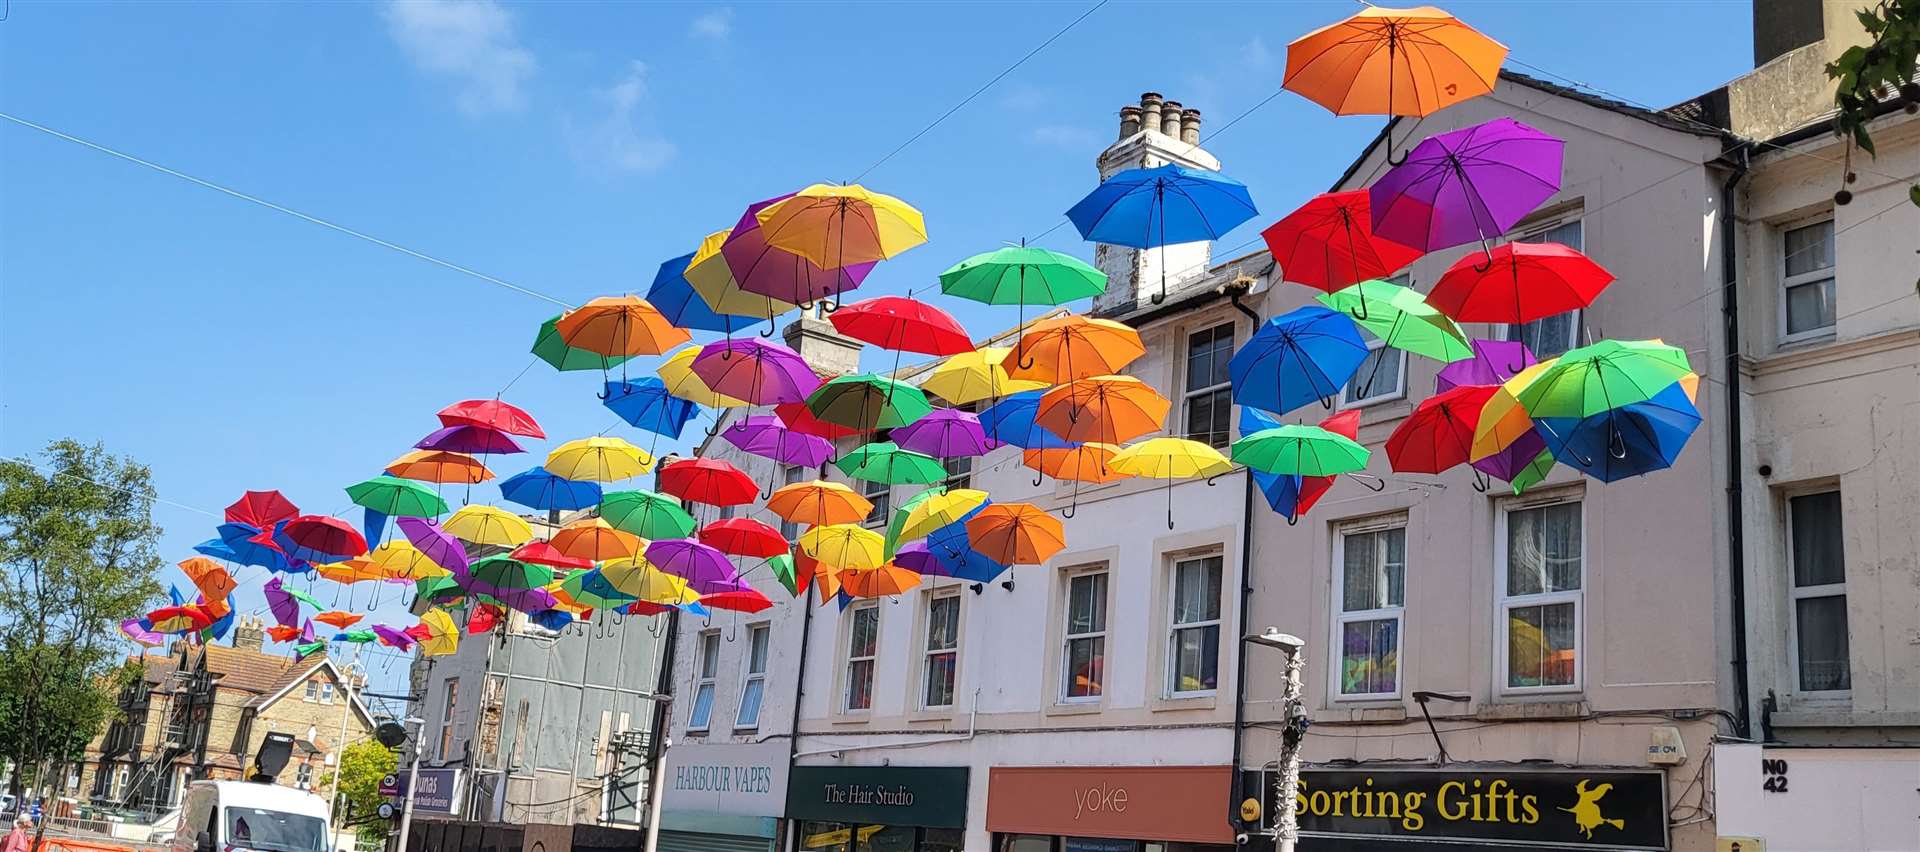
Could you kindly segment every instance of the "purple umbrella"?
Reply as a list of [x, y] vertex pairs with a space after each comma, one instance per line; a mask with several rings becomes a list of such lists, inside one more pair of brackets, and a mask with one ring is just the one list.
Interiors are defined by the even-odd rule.
[[736, 569], [724, 553], [700, 542], [682, 539], [652, 541], [645, 550], [645, 558], [660, 570], [686, 580], [690, 588], [702, 595], [738, 589], [740, 582]]
[[1560, 189], [1564, 141], [1506, 117], [1427, 138], [1368, 189], [1374, 235], [1428, 252], [1478, 241], [1485, 250], [1489, 239], [1500, 236]]
[[283, 588], [281, 578], [276, 576], [263, 585], [263, 592], [270, 611], [278, 624], [284, 626], [293, 626], [299, 622], [299, 604], [292, 594]]
[[757, 340], [741, 339], [706, 344], [691, 365], [691, 369], [714, 392], [758, 405], [768, 405], [789, 402], [804, 402], [811, 393], [820, 386], [820, 379], [798, 353], [782, 345]]
[[475, 582], [471, 584], [470, 591], [489, 596], [507, 607], [529, 614], [558, 606], [558, 600], [549, 592], [543, 588], [523, 589], [506, 589], [496, 588], [484, 583]]
[[124, 635], [136, 642], [147, 647], [157, 647], [166, 643], [166, 636], [150, 629], [148, 624], [141, 618], [131, 618], [121, 621], [120, 628]]
[[1452, 362], [1443, 367], [1436, 377], [1436, 393], [1444, 392], [1456, 386], [1481, 386], [1502, 384], [1522, 370], [1537, 362], [1533, 354], [1522, 342], [1482, 339], [1474, 339], [1471, 344], [1474, 353], [1472, 357]]
[[933, 555], [926, 540], [917, 540], [901, 546], [897, 549], [893, 561], [895, 566], [927, 576], [953, 576], [952, 570]]
[[825, 271], [799, 255], [769, 246], [759, 226], [757, 215], [764, 208], [791, 197], [792, 193], [760, 202], [748, 207], [723, 244], [721, 254], [741, 290], [796, 304], [806, 304], [856, 288], [876, 265], [873, 261]]
[[1505, 482], [1511, 482], [1516, 475], [1547, 448], [1544, 438], [1535, 430], [1529, 430], [1502, 451], [1471, 463], [1476, 470]]
[[785, 464], [818, 467], [833, 457], [833, 444], [825, 438], [791, 429], [773, 415], [752, 415], [737, 421], [722, 431], [720, 436], [744, 452]]
[[892, 430], [891, 437], [901, 448], [940, 458], [983, 455], [1003, 445], [987, 436], [977, 416], [971, 413], [956, 409], [938, 409], [906, 426]]
[[464, 543], [440, 529], [437, 523], [430, 519], [403, 517], [394, 520], [408, 540], [434, 563], [447, 570], [463, 581], [469, 577], [468, 569], [469, 561]]
[[476, 425], [456, 425], [439, 429], [429, 434], [415, 445], [417, 449], [475, 454], [513, 454], [526, 452], [507, 433]]
[[392, 627], [382, 624], [374, 624], [371, 628], [381, 642], [404, 652], [408, 650], [415, 644], [415, 640], [401, 629]]

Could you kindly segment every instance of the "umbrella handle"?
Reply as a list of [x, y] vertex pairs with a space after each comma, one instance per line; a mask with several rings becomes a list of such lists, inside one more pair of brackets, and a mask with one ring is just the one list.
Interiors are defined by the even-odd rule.
[[1476, 468], [1474, 472], [1473, 486], [1476, 491], [1481, 493], [1485, 493], [1489, 490], [1491, 481], [1489, 476], [1484, 472]]
[[610, 398], [610, 394], [605, 389], [603, 384], [603, 390], [596, 392], [596, 397], [601, 400], [606, 400]]
[[1032, 482], [1033, 487], [1038, 487], [1042, 485], [1044, 480], [1044, 473], [1036, 474], [1036, 478]]
[[1061, 512], [1062, 518], [1071, 519], [1075, 516], [1077, 509], [1077, 504], [1070, 504], [1070, 506], [1062, 510]]
[[[1364, 487], [1376, 493], [1383, 492], [1386, 485], [1384, 479], [1369, 474], [1359, 473], [1348, 473], [1346, 475], [1358, 482]], [[1371, 481], [1377, 484], [1368, 484]]]
[[1396, 167], [1402, 165], [1406, 162], [1409, 151], [1403, 149], [1397, 158], [1390, 151], [1387, 156], [1387, 162], [1390, 167]]
[[756, 332], [759, 337], [764, 338], [771, 338], [775, 332], [775, 325], [773, 316], [770, 313], [767, 319], [767, 325], [765, 330]]
[[1619, 429], [1610, 424], [1609, 453], [1614, 459], [1626, 459], [1628, 452], [1623, 435]]
[[1289, 514], [1284, 516], [1288, 525], [1291, 526], [1297, 525], [1299, 518], [1298, 513], [1294, 514]]
[[1221, 477], [1233, 472], [1232, 469], [1209, 477], [1206, 480], [1206, 484], [1210, 487], [1216, 486], [1216, 480]]
[[738, 620], [737, 616], [732, 620], [731, 629], [727, 641], [730, 643], [738, 639]]
[[1350, 312], [1354, 319], [1364, 322], [1371, 317], [1367, 308], [1366, 299], [1362, 291], [1358, 310]]
[[708, 429], [702, 429], [708, 438], [717, 437], [722, 430], [719, 428], [720, 424], [718, 417], [716, 417], [714, 428]]
[[1319, 399], [1320, 403], [1325, 410], [1332, 410], [1334, 406], [1334, 396], [1326, 396]]
[[1484, 238], [1481, 240], [1484, 257], [1485, 255], [1485, 265], [1480, 264], [1476, 264], [1472, 267], [1475, 272], [1482, 273], [1489, 271], [1494, 263], [1494, 259]]
[[1023, 370], [1030, 370], [1035, 366], [1036, 362], [1031, 356], [1023, 355], [1018, 363], [1018, 367]]

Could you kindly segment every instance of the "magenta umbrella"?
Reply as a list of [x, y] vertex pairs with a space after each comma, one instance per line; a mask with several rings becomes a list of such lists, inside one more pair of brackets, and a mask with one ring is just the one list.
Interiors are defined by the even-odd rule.
[[1403, 163], [1396, 165], [1368, 189], [1374, 235], [1427, 252], [1478, 241], [1490, 253], [1489, 240], [1499, 237], [1560, 189], [1564, 141], [1504, 116], [1482, 124], [1429, 137], [1414, 147]]
[[766, 207], [794, 196], [790, 193], [750, 205], [723, 243], [721, 254], [741, 290], [796, 304], [805, 305], [829, 296], [838, 298], [840, 294], [858, 287], [877, 264], [873, 262], [850, 265], [830, 270], [822, 269], [803, 257], [769, 245], [759, 225], [757, 214]]
[[733, 563], [721, 551], [699, 542], [685, 539], [653, 540], [644, 552], [646, 560], [662, 571], [686, 580], [690, 588], [702, 595], [739, 589], [741, 582]]
[[415, 445], [417, 449], [475, 454], [513, 454], [526, 452], [507, 433], [481, 426], [471, 425], [456, 425], [442, 428], [429, 434]]
[[149, 647], [157, 647], [167, 643], [166, 635], [148, 629], [143, 623], [143, 619], [138, 617], [121, 620], [120, 628], [124, 635], [136, 642]]
[[556, 607], [559, 602], [552, 594], [543, 588], [521, 589], [507, 589], [494, 587], [486, 583], [473, 582], [468, 591], [489, 596], [507, 607], [529, 614]]
[[983, 455], [1003, 445], [987, 436], [977, 416], [969, 412], [956, 409], [938, 409], [905, 426], [892, 430], [891, 438], [901, 448], [940, 458]]
[[457, 580], [464, 581], [469, 578], [469, 560], [464, 543], [442, 530], [436, 522], [430, 519], [401, 517], [394, 521], [409, 541], [435, 564], [451, 572]]
[[381, 624], [374, 624], [371, 628], [378, 638], [380, 642], [404, 652], [410, 649], [415, 643], [414, 638], [400, 629]]
[[820, 379], [798, 353], [782, 345], [756, 340], [730, 340], [707, 344], [692, 362], [691, 369], [714, 392], [758, 405], [805, 401], [820, 385]]
[[1440, 369], [1436, 378], [1436, 393], [1444, 392], [1456, 386], [1471, 385], [1493, 385], [1502, 384], [1522, 370], [1536, 363], [1535, 355], [1521, 342], [1483, 339], [1475, 339], [1471, 343], [1474, 356], [1449, 363]]
[[299, 621], [299, 604], [292, 594], [283, 588], [281, 577], [275, 576], [263, 585], [263, 593], [271, 613], [280, 626], [295, 626]]
[[[822, 437], [792, 429], [777, 417], [769, 415], [752, 415], [735, 422], [720, 433], [721, 437], [744, 452], [784, 464], [817, 467], [826, 463], [834, 455], [834, 447], [830, 441]], [[773, 480], [779, 473], [775, 470], [761, 496], [762, 500], [770, 495], [774, 487]]]

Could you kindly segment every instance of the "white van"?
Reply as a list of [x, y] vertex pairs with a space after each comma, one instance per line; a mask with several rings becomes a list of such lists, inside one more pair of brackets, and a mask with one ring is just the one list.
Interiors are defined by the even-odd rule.
[[235, 781], [197, 781], [188, 786], [181, 806], [179, 820], [171, 841], [171, 852], [329, 852], [331, 843], [326, 800], [309, 792], [267, 783]]

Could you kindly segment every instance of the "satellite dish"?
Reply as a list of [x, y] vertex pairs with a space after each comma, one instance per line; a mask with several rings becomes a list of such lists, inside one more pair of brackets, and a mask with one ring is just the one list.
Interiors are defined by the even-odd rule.
[[405, 744], [409, 738], [404, 725], [394, 721], [384, 721], [376, 728], [374, 734], [375, 739], [383, 745], [389, 748], [397, 748]]

